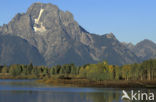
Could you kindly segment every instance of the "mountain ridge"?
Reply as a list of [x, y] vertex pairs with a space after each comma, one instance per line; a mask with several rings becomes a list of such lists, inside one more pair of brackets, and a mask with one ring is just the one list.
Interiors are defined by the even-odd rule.
[[21, 13], [23, 14], [18, 13], [8, 24], [1, 27], [0, 26], [0, 31], [3, 35], [7, 34], [17, 36], [28, 41], [30, 44], [37, 48], [39, 52], [44, 58], [47, 65], [66, 64], [70, 63], [74, 63], [77, 65], [81, 65], [91, 63], [96, 63], [101, 61], [106, 60], [111, 64], [121, 65], [125, 64], [129, 64], [140, 61], [138, 57], [136, 56], [134, 52], [133, 52], [125, 46], [117, 39], [116, 38], [113, 33], [111, 33], [103, 35], [99, 35], [90, 33], [81, 26], [74, 20], [74, 16], [68, 11], [65, 12], [59, 9], [57, 6], [51, 4], [33, 3], [28, 9], [26, 13]]
[[137, 55], [141, 60], [142, 61], [150, 59], [156, 58], [156, 43], [155, 43], [152, 41], [148, 39], [145, 39], [139, 42], [135, 45], [132, 45], [132, 43], [130, 47], [129, 44], [125, 44], [125, 47], [126, 45], [128, 49], [129, 49]]

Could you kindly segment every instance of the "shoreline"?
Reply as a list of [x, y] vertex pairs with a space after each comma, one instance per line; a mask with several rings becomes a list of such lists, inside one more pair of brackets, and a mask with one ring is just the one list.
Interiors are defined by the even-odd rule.
[[105, 81], [91, 81], [87, 79], [73, 79], [69, 80], [65, 79], [44, 79], [42, 80], [38, 80], [39, 83], [43, 83], [48, 85], [57, 86], [66, 86], [81, 87], [90, 87], [105, 88], [156, 88], [156, 80], [152, 81], [139, 81], [133, 80], [133, 81], [117, 80], [112, 81], [114, 80], [107, 81], [109, 80]]
[[0, 77], [1, 80], [9, 79], [10, 80], [33, 80], [35, 79], [38, 83], [45, 84], [52, 86], [65, 86], [82, 87], [87, 87], [104, 88], [156, 88], [156, 80], [150, 80], [152, 81], [145, 80], [141, 80], [143, 81], [139, 80], [113, 80], [97, 81], [93, 81], [86, 79], [80, 78], [66, 79], [62, 79], [46, 78], [40, 79], [35, 77], [29, 76], [21, 76], [23, 77], [19, 76], [14, 77], [12, 76], [2, 76], [4, 77]]

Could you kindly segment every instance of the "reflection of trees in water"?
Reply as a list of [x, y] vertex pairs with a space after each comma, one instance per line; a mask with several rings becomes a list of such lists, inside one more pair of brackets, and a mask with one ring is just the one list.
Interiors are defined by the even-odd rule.
[[118, 93], [111, 91], [113, 92], [101, 93], [88, 93], [84, 94], [84, 93], [81, 94], [81, 98], [84, 97], [86, 97], [87, 101], [84, 102], [120, 102], [120, 97], [121, 97], [120, 93]]
[[86, 97], [80, 98], [80, 94], [78, 93], [61, 93], [57, 92], [59, 93], [55, 92], [57, 93], [50, 93], [43, 95], [44, 94], [39, 94], [38, 96], [38, 100], [36, 101], [33, 102], [90, 102], [86, 100]]
[[[100, 90], [101, 91], [94, 89], [96, 91], [88, 92], [89, 93], [85, 92], [80, 93], [78, 92], [63, 92], [63, 90], [59, 92], [57, 89], [54, 91], [49, 91], [51, 90], [45, 91], [27, 91], [29, 90], [21, 91], [1, 91], [0, 94], [0, 102], [156, 102], [154, 101], [121, 101], [121, 99], [120, 99], [122, 94], [122, 90], [108, 89]], [[139, 90], [142, 92], [149, 93], [154, 92], [156, 96], [156, 89], [125, 89], [125, 90], [129, 95], [131, 90], [135, 90], [133, 91], [136, 92]]]

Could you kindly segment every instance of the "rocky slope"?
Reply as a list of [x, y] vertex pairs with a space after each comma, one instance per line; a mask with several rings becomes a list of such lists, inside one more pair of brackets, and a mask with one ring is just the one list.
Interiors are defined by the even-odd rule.
[[70, 12], [66, 11], [66, 12], [60, 10], [57, 6], [50, 4], [33, 3], [30, 7], [26, 13], [20, 13], [15, 16], [7, 25], [3, 25], [0, 29], [0, 30], [4, 35], [8, 34], [20, 37], [23, 39], [27, 40], [30, 44], [37, 48], [40, 53], [44, 58], [47, 65], [65, 64], [70, 63], [75, 63], [76, 65], [80, 65], [90, 63], [95, 63], [101, 61], [106, 60], [111, 64], [115, 64], [119, 65], [132, 63], [137, 62], [139, 61], [138, 57], [130, 50], [117, 40], [113, 34], [112, 33], [103, 35], [92, 34], [87, 31], [83, 28], [75, 21], [73, 16]]
[[156, 44], [153, 42], [147, 39], [144, 40], [140, 42], [135, 45], [132, 45], [132, 43], [130, 47], [129, 45], [131, 44], [125, 44], [127, 47], [129, 49], [137, 55], [141, 61], [148, 60], [149, 59], [156, 58]]
[[45, 64], [44, 59], [41, 54], [40, 54], [36, 48], [29, 44], [26, 40], [22, 39], [19, 37], [8, 35], [1, 35], [0, 38], [0, 64], [4, 65], [4, 64], [8, 65], [13, 64], [30, 64], [31, 62], [35, 65], [43, 65]]

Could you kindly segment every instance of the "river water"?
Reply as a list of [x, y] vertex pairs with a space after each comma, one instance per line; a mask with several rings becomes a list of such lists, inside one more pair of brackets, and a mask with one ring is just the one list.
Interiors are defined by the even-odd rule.
[[[51, 86], [40, 84], [33, 80], [0, 80], [0, 102], [125, 102], [121, 100], [122, 94], [123, 96], [122, 90], [126, 90], [129, 94], [130, 90], [135, 90], [137, 93], [137, 90], [143, 90], [147, 92], [156, 92], [156, 90], [154, 89], [124, 89], [106, 88], [86, 88], [70, 87], [52, 86]], [[133, 101], [136, 102], [145, 102], [143, 101]], [[156, 102], [156, 101], [148, 101], [151, 102]], [[126, 102], [130, 102], [132, 101], [128, 101]]]

